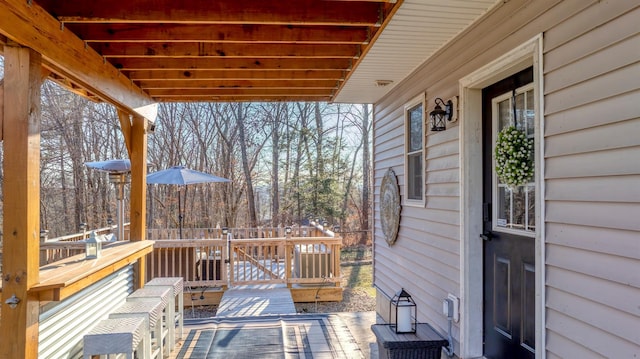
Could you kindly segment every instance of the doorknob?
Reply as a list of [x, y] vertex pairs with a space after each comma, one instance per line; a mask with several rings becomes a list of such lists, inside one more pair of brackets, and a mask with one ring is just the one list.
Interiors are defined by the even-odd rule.
[[484, 240], [485, 241], [489, 241], [493, 239], [493, 233], [489, 231], [485, 231], [484, 233], [480, 234], [480, 238]]

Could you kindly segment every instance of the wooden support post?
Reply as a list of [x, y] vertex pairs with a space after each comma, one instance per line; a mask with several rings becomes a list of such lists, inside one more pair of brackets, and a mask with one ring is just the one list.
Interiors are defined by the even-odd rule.
[[[7, 44], [4, 48], [4, 64], [5, 72], [3, 98], [5, 104], [12, 104], [4, 107], [3, 125], [4, 139], [4, 178], [3, 183], [4, 203], [3, 284], [1, 310], [2, 316], [0, 327], [0, 357], [35, 359], [38, 355], [38, 331], [39, 301], [37, 296], [29, 294], [29, 289], [39, 282], [39, 252], [40, 150], [40, 131], [41, 55], [30, 49]], [[14, 295], [20, 301], [13, 308], [7, 303]]]
[[4, 78], [0, 80], [0, 141], [4, 140], [3, 139], [4, 108]]
[[[147, 138], [148, 120], [134, 114], [131, 128], [130, 137], [131, 151], [130, 155], [131, 165], [131, 202], [130, 225], [130, 241], [136, 241], [145, 240], [146, 224], [146, 200], [147, 186], [146, 182], [147, 160]], [[136, 268], [136, 287], [142, 287], [145, 282], [145, 259], [143, 256], [137, 263]]]

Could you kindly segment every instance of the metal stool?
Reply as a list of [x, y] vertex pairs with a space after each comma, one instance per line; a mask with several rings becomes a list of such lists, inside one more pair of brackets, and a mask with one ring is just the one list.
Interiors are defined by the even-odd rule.
[[149, 333], [146, 329], [146, 320], [142, 317], [133, 317], [129, 318], [106, 319], [99, 322], [99, 324], [83, 337], [83, 351], [84, 359], [89, 359], [94, 355], [104, 355], [126, 353], [127, 359], [134, 359], [134, 352], [138, 351], [140, 358], [148, 358], [151, 351], [150, 346], [150, 337]]
[[175, 318], [175, 298], [173, 295], [173, 290], [169, 287], [144, 287], [135, 291], [127, 297], [127, 302], [140, 301], [154, 301], [162, 303], [162, 307], [165, 316], [164, 325], [168, 331], [168, 339], [164, 346], [165, 350], [165, 356], [172, 352], [175, 346], [175, 324], [169, 325], [170, 318]]
[[176, 315], [178, 322], [178, 335], [176, 340], [182, 340], [183, 338], [184, 315], [183, 312], [184, 307], [183, 300], [184, 302], [183, 293], [183, 285], [184, 281], [182, 277], [159, 277], [153, 279], [146, 284], [145, 287], [170, 286], [173, 290], [174, 297], [177, 298], [178, 308], [178, 312]]
[[157, 349], [152, 347], [151, 358], [159, 358], [164, 354], [163, 349], [163, 340], [162, 309], [162, 302], [132, 301], [134, 302], [126, 302], [111, 313], [110, 312], [109, 318], [113, 319], [118, 318], [143, 317], [148, 323], [148, 331], [154, 334], [154, 337], [157, 342]]

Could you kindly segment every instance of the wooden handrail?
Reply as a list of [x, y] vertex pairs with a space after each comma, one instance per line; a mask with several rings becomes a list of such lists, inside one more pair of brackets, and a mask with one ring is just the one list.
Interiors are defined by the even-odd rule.
[[[340, 258], [341, 238], [321, 237], [282, 237], [263, 239], [259, 238], [249, 239], [202, 239], [158, 240], [154, 241], [154, 250], [147, 260], [147, 276], [150, 280], [156, 275], [184, 276], [186, 286], [202, 286], [207, 287], [243, 284], [270, 283], [285, 283], [289, 285], [303, 283], [340, 285]], [[207, 267], [203, 267], [203, 260], [207, 260]]]

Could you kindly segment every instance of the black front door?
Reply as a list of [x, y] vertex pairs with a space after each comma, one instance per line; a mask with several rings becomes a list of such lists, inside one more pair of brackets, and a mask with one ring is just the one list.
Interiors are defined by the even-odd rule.
[[[535, 352], [535, 207], [535, 174], [521, 181], [507, 179], [513, 171], [496, 171], [495, 147], [501, 131], [516, 131], [526, 143], [533, 145], [535, 130], [533, 71], [528, 69], [488, 87], [483, 90], [483, 164], [484, 232], [481, 237], [484, 241], [484, 355], [488, 358], [535, 358]], [[529, 160], [533, 166], [534, 152], [532, 147]], [[524, 173], [532, 172], [527, 169]]]

